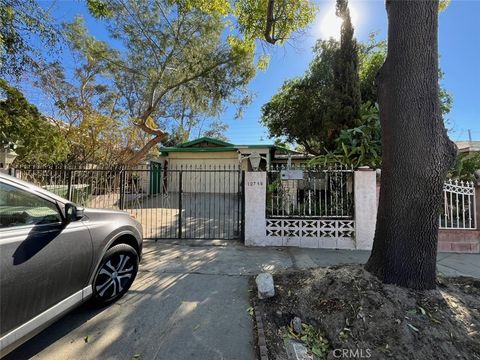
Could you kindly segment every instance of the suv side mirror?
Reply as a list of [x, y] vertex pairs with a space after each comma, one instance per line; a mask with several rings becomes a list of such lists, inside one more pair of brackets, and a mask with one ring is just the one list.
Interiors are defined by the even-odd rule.
[[67, 203], [65, 206], [66, 219], [68, 223], [69, 222], [75, 221], [80, 219], [83, 218], [84, 214], [84, 208], [82, 207], [76, 206], [72, 203]]

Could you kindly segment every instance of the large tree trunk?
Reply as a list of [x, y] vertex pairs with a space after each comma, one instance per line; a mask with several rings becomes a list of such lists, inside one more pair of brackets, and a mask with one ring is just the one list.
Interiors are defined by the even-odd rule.
[[438, 92], [438, 47], [437, 43], [438, 21], [438, 1], [415, 1], [387, 0], [386, 4], [388, 16], [388, 51], [386, 60], [378, 76], [378, 95], [382, 133], [383, 159], [380, 197], [376, 229], [372, 253], [365, 268], [386, 283], [418, 289], [431, 289], [435, 287], [437, 241], [438, 237], [438, 218], [443, 184], [448, 169], [453, 163], [456, 153], [456, 147], [448, 138], [441, 116]]

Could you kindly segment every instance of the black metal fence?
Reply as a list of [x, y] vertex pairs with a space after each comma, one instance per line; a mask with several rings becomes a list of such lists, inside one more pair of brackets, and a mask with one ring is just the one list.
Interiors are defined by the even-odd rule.
[[144, 238], [157, 239], [242, 239], [243, 229], [243, 174], [238, 166], [198, 166], [190, 165], [167, 167], [157, 163], [151, 163], [137, 168], [99, 168], [88, 166], [72, 168], [60, 167], [24, 167], [13, 169], [13, 175], [23, 180], [29, 181], [71, 201], [86, 207], [124, 210], [141, 222], [144, 230]]
[[296, 218], [341, 219], [353, 219], [354, 211], [353, 183], [354, 177], [353, 169], [342, 165], [331, 166], [327, 168], [302, 166], [288, 168], [284, 165], [271, 167], [267, 173], [267, 218]]

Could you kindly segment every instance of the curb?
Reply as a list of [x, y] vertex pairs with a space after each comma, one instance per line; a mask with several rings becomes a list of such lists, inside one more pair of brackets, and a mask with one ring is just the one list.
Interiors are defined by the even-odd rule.
[[260, 360], [268, 360], [268, 352], [266, 344], [266, 338], [265, 338], [263, 322], [259, 309], [257, 302], [255, 302], [254, 307], [256, 323], [257, 330], [258, 344], [260, 356]]

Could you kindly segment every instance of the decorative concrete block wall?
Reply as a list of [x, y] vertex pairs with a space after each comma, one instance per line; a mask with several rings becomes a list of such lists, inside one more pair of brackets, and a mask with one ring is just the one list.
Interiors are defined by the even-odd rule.
[[292, 246], [310, 248], [350, 249], [355, 249], [355, 244], [354, 235], [355, 229], [353, 220], [323, 220], [311, 219], [266, 219], [266, 241], [271, 244], [278, 246]]

